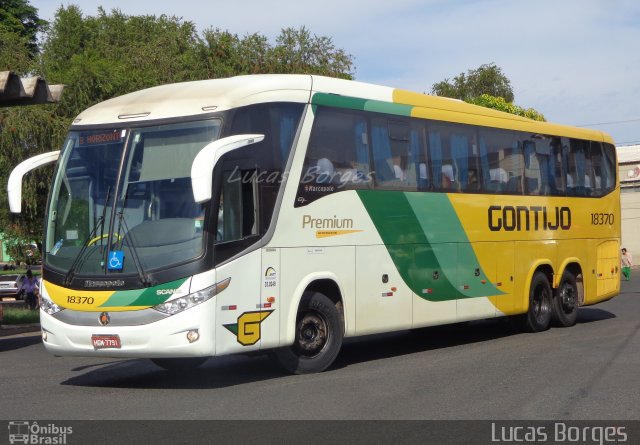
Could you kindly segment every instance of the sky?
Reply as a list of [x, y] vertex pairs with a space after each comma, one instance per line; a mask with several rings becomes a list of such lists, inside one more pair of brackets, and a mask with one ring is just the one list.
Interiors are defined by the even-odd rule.
[[608, 132], [619, 145], [640, 144], [640, 2], [633, 0], [325, 0], [318, 1], [288, 0], [233, 0], [229, 1], [203, 0], [164, 1], [160, 0], [30, 0], [41, 18], [52, 22], [60, 5], [77, 4], [86, 16], [96, 15], [101, 5], [107, 12], [115, 8], [128, 15], [169, 15], [193, 22], [200, 32], [208, 28], [220, 28], [242, 36], [257, 32], [274, 40], [282, 28], [306, 26], [313, 34], [331, 37], [335, 45], [353, 56], [356, 80], [420, 92], [429, 93], [433, 84], [488, 63], [496, 63], [511, 82], [517, 105], [538, 110], [551, 122], [592, 128]]

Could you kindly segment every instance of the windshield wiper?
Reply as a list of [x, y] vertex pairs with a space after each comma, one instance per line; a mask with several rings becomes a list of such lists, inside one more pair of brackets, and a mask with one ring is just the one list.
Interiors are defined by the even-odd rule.
[[[127, 243], [130, 252], [132, 256], [138, 277], [144, 287], [150, 287], [152, 283], [145, 271], [138, 255], [136, 247], [135, 248], [136, 241], [129, 229], [124, 216], [124, 211], [128, 197], [128, 190], [127, 190], [121, 206], [117, 215], [118, 219], [118, 228], [117, 232], [114, 232], [119, 242], [120, 249], [122, 249], [123, 242], [125, 237], [129, 238], [130, 242]], [[124, 236], [120, 235], [123, 225], [126, 232]]]
[[101, 230], [101, 249], [102, 247], [102, 243], [104, 224], [106, 214], [106, 210], [110, 196], [111, 190], [111, 186], [108, 187], [102, 215], [98, 219], [96, 223], [83, 243], [79, 252], [69, 269], [63, 281], [64, 286], [69, 286], [75, 274], [76, 268], [81, 266], [84, 262], [83, 258], [85, 253], [97, 231], [100, 226]]

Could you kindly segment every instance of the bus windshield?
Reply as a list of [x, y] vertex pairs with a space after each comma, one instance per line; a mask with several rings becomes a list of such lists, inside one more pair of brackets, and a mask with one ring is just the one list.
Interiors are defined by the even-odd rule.
[[48, 212], [45, 264], [63, 273], [90, 276], [114, 273], [138, 273], [184, 262], [202, 255], [204, 247], [203, 240], [204, 206], [194, 202], [190, 177], [191, 165], [197, 153], [206, 145], [220, 136], [220, 119], [136, 128], [117, 128], [92, 131], [71, 131], [65, 142], [59, 168], [54, 183]]

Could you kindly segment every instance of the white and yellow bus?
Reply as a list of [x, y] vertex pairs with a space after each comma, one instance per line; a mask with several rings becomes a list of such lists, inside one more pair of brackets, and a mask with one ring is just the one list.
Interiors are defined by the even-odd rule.
[[20, 212], [22, 175], [35, 167], [57, 161], [46, 218], [41, 307], [42, 338], [47, 350], [59, 356], [146, 357], [168, 369], [197, 366], [212, 356], [273, 349], [285, 368], [294, 373], [321, 372], [333, 363], [345, 337], [511, 315], [530, 331], [575, 324], [578, 307], [608, 300], [619, 292], [620, 207], [615, 152], [611, 137], [601, 132], [534, 121], [457, 101], [362, 83], [308, 75], [262, 75], [190, 82], [145, 89], [100, 103], [78, 115], [61, 150], [26, 160], [11, 173], [8, 189], [12, 211]]

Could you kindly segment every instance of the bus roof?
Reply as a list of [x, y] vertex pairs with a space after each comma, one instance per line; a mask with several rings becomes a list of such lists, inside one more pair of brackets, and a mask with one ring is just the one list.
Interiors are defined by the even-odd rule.
[[341, 107], [371, 110], [416, 117], [555, 135], [603, 141], [613, 143], [611, 136], [599, 131], [535, 121], [511, 114], [470, 104], [454, 99], [417, 93], [366, 83], [313, 75], [268, 74], [239, 76], [228, 78], [194, 81], [163, 85], [126, 94], [97, 104], [82, 112], [73, 122], [73, 126], [126, 125], [138, 121], [151, 121], [179, 117], [207, 115], [213, 112], [252, 104], [277, 101], [282, 102], [316, 103]]

